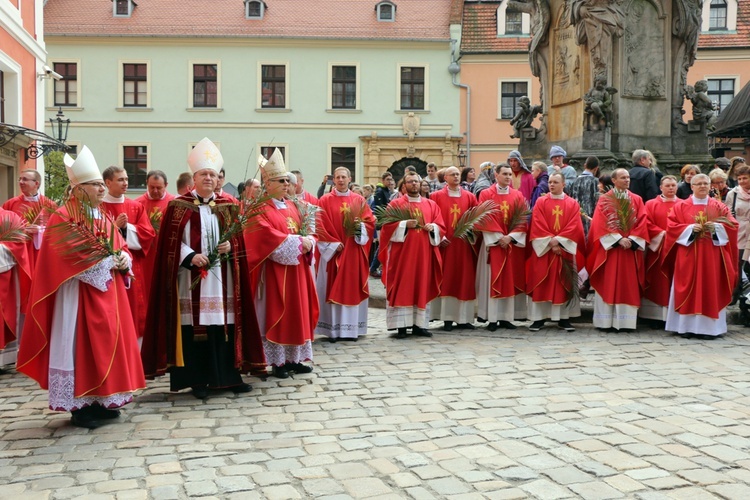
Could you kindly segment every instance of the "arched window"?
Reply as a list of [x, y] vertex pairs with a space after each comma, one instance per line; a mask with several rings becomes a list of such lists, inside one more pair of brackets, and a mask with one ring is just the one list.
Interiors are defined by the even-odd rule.
[[387, 0], [383, 0], [376, 4], [375, 9], [377, 13], [377, 17], [378, 21], [393, 22], [395, 21], [396, 9], [396, 5], [392, 2]]
[[262, 19], [264, 15], [266, 8], [265, 2], [258, 0], [245, 0], [245, 15], [246, 19]]
[[710, 5], [710, 9], [709, 30], [727, 30], [727, 4], [725, 0], [711, 0]]

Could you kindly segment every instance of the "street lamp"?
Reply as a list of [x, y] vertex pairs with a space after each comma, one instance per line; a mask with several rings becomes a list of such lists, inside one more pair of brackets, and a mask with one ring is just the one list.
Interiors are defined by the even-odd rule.
[[60, 106], [55, 118], [49, 118], [53, 135], [55, 139], [64, 144], [67, 138], [70, 119], [65, 117]]
[[459, 148], [459, 151], [457, 157], [458, 157], [459, 165], [462, 168], [466, 166], [466, 162], [467, 156], [465, 149]]
[[70, 119], [66, 118], [62, 111], [61, 105], [55, 117], [49, 119], [51, 128], [52, 137], [38, 131], [28, 129], [24, 129], [26, 137], [36, 141], [26, 148], [26, 160], [31, 159], [36, 159], [40, 157], [45, 156], [54, 151], [67, 151], [69, 148], [65, 143], [67, 139], [68, 131], [70, 123]]

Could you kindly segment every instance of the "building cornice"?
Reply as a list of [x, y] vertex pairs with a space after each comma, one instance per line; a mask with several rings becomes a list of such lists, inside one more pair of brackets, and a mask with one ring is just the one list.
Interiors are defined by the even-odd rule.
[[0, 28], [6, 31], [24, 47], [27, 51], [35, 56], [38, 61], [46, 61], [47, 54], [44, 43], [37, 40], [27, 31], [23, 25], [23, 20], [18, 9], [13, 6], [10, 2], [0, 2]]

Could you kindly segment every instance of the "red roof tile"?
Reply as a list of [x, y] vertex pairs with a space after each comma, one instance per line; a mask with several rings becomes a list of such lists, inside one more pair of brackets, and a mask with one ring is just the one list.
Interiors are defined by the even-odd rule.
[[393, 2], [397, 5], [395, 22], [377, 22], [375, 7], [377, 0], [265, 0], [267, 7], [263, 20], [245, 20], [243, 0], [137, 0], [131, 18], [117, 18], [113, 16], [112, 0], [48, 0], [44, 10], [45, 35], [90, 36], [162, 36], [353, 39], [412, 40], [449, 40], [449, 21], [452, 0], [413, 0]]
[[524, 52], [528, 50], [529, 36], [516, 37], [512, 36], [497, 36], [497, 23], [496, 14], [501, 2], [497, 2], [464, 3], [461, 49], [461, 54], [474, 54], [508, 52]]

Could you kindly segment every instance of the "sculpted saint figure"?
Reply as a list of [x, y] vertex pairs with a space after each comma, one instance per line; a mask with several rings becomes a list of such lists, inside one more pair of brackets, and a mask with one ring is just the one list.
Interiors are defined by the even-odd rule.
[[624, 13], [618, 4], [610, 0], [572, 0], [570, 4], [570, 22], [576, 27], [576, 41], [578, 45], [587, 45], [592, 61], [592, 74], [597, 75], [606, 72], [612, 61], [612, 52], [613, 38], [622, 36], [624, 27]]
[[542, 112], [542, 105], [532, 105], [529, 98], [526, 96], [522, 96], [518, 102], [519, 109], [515, 116], [511, 119], [510, 123], [514, 129], [514, 133], [509, 137], [514, 138], [520, 138], [522, 129], [530, 127], [536, 115]]

